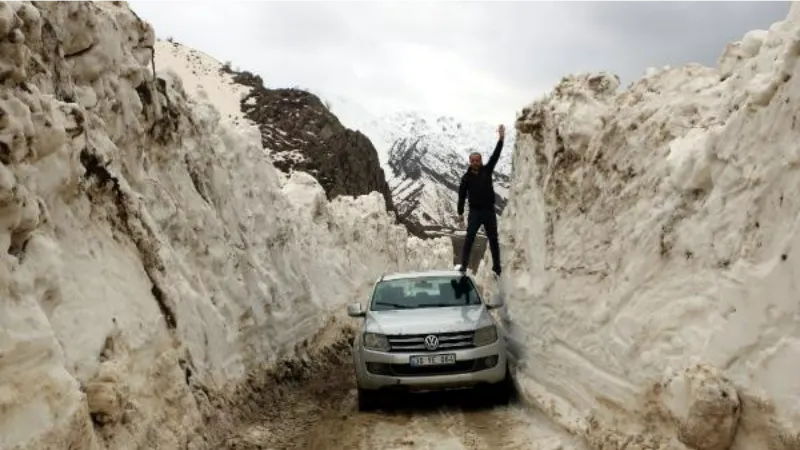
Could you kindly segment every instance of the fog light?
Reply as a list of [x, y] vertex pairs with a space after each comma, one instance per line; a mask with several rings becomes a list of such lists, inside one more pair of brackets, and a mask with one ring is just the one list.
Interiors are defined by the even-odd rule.
[[389, 372], [389, 365], [384, 363], [367, 362], [366, 367], [369, 372], [376, 375], [387, 375]]
[[497, 355], [493, 355], [485, 358], [483, 358], [483, 364], [485, 368], [491, 368], [496, 366], [498, 361], [498, 357]]

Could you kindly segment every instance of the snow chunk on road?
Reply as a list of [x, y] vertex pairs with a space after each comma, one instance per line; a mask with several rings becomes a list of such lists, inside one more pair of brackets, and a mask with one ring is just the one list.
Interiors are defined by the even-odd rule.
[[[607, 74], [568, 76], [547, 97], [528, 106], [519, 114], [509, 203], [502, 219], [500, 236], [508, 284], [508, 311], [513, 343], [527, 352], [519, 380], [525, 395], [565, 427], [596, 445], [627, 445], [626, 449], [688, 447], [709, 449], [800, 448], [800, 333], [796, 281], [800, 275], [800, 209], [796, 110], [800, 100], [800, 6], [794, 4], [787, 19], [764, 31], [748, 32], [743, 41], [728, 46], [715, 69], [695, 65], [651, 71], [628, 89], [615, 94], [616, 78]], [[480, 272], [486, 277], [491, 263], [487, 254]], [[661, 379], [665, 372], [671, 381], [664, 386]]]
[[[297, 182], [313, 193], [321, 189], [301, 174], [283, 181], [262, 148], [258, 130], [249, 126], [233, 128], [213, 104], [187, 94], [179, 73], [152, 69], [154, 31], [122, 2], [0, 2], [0, 72], [5, 82], [0, 99], [0, 410], [0, 447], [24, 450], [176, 448], [206, 449], [220, 402], [253, 370], [260, 370], [279, 357], [291, 355], [298, 344], [314, 335], [332, 312], [343, 314], [343, 306], [368, 290], [381, 272], [426, 266], [449, 267], [449, 243], [442, 240], [423, 243], [411, 238], [386, 212], [377, 194], [329, 203], [317, 197], [303, 204], [293, 204]], [[225, 91], [211, 84], [217, 71], [210, 70], [199, 83], [209, 93]]]
[[664, 382], [662, 401], [678, 432], [678, 439], [691, 448], [699, 450], [728, 450], [734, 439], [741, 411], [741, 404], [735, 387], [732, 382], [719, 374], [715, 369], [697, 365], [681, 372], [671, 371]]

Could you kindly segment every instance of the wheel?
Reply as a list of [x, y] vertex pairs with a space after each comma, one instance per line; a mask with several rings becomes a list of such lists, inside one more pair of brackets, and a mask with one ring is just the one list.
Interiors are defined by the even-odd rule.
[[487, 386], [486, 391], [487, 400], [494, 404], [501, 405], [508, 405], [512, 400], [516, 391], [512, 377], [509, 370], [507, 370], [505, 378], [500, 382]]
[[513, 389], [512, 383], [514, 382], [507, 376], [503, 381], [492, 386], [493, 395], [496, 404], [503, 405], [508, 405], [511, 401]]
[[365, 390], [359, 388], [357, 392], [358, 400], [358, 410], [364, 412], [371, 411], [377, 408], [379, 403], [379, 397], [377, 392], [370, 390]]

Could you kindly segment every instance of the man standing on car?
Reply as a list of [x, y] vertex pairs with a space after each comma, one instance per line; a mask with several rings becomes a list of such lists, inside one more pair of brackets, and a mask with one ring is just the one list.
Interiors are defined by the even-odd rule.
[[497, 225], [497, 220], [495, 212], [495, 196], [492, 177], [494, 169], [498, 161], [504, 142], [505, 127], [501, 124], [498, 128], [498, 141], [495, 148], [486, 165], [482, 165], [482, 157], [480, 153], [474, 152], [469, 155], [469, 168], [461, 179], [457, 209], [460, 224], [464, 223], [463, 213], [464, 213], [465, 200], [469, 200], [469, 211], [466, 228], [466, 236], [462, 252], [461, 264], [459, 270], [466, 273], [470, 253], [478, 230], [482, 225], [488, 238], [493, 264], [492, 270], [497, 278], [501, 275], [501, 267]]

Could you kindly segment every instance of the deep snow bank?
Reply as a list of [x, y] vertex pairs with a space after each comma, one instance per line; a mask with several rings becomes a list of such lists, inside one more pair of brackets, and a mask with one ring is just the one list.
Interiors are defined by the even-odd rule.
[[651, 71], [630, 88], [618, 93], [618, 79], [605, 74], [566, 77], [549, 95], [525, 108], [518, 118], [510, 198], [501, 223], [502, 246], [509, 283], [509, 311], [515, 336], [528, 347], [528, 360], [520, 378], [529, 398], [574, 432], [585, 435], [596, 448], [683, 448], [680, 441], [695, 449], [800, 449], [800, 306], [797, 282], [800, 277], [800, 153], [797, 114], [800, 103], [800, 8], [796, 3], [785, 21], [774, 24], [769, 31], [754, 31], [726, 49], [716, 69], [696, 66]]
[[207, 448], [201, 429], [209, 397], [225, 396], [251, 368], [292, 350], [294, 344], [316, 333], [328, 309], [338, 308], [360, 294], [383, 270], [450, 263], [450, 243], [413, 240], [387, 216], [380, 194], [327, 202], [318, 182], [299, 172], [283, 182], [261, 147], [259, 132], [252, 126], [233, 127], [222, 121], [215, 107], [188, 99], [174, 72], [151, 72], [154, 32], [121, 2], [0, 3], [0, 75], [4, 84], [0, 89], [0, 260], [0, 448], [51, 449]]

